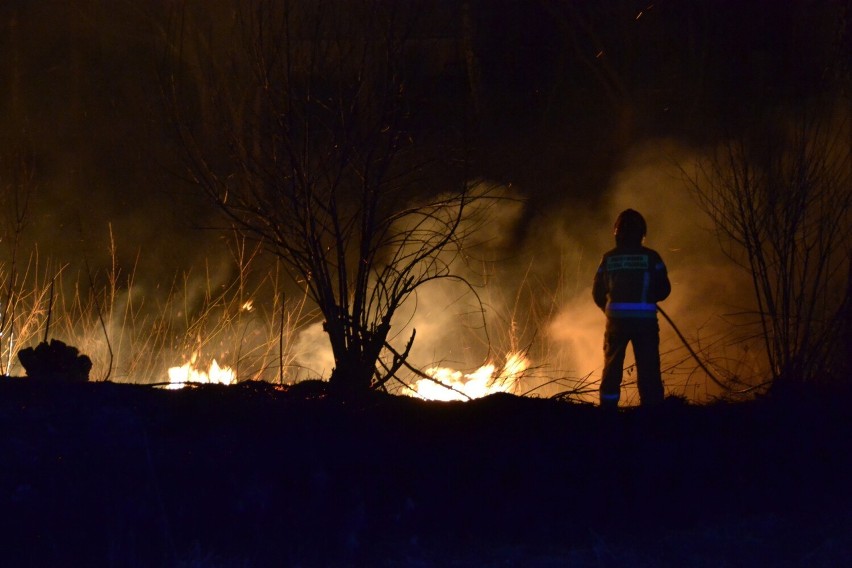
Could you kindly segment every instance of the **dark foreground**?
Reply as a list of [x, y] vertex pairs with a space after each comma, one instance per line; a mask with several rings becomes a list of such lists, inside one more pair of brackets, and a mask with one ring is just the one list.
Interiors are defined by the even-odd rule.
[[653, 413], [633, 409], [608, 417], [594, 407], [501, 395], [467, 403], [431, 403], [380, 395], [346, 403], [328, 398], [307, 398], [261, 386], [213, 387], [172, 391], [109, 383], [66, 385], [0, 378], [0, 566], [842, 566], [852, 562], [852, 423], [845, 398], [822, 396], [696, 407], [673, 403]]

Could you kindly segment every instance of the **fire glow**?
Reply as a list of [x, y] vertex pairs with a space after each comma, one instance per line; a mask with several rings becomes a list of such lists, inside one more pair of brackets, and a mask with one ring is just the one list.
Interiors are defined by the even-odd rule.
[[229, 367], [225, 366], [220, 366], [217, 361], [213, 359], [207, 371], [201, 370], [195, 367], [196, 356], [193, 356], [190, 361], [182, 366], [172, 367], [168, 369], [169, 384], [167, 388], [171, 390], [181, 389], [188, 384], [217, 384], [230, 385], [235, 383], [236, 375], [235, 371]]
[[[528, 359], [519, 353], [510, 353], [506, 358], [506, 363], [498, 370], [495, 364], [489, 363], [468, 374], [448, 367], [431, 367], [424, 372], [430, 378], [421, 378], [403, 390], [403, 394], [424, 400], [441, 401], [463, 401], [474, 399], [501, 392], [513, 392], [529, 365]], [[170, 390], [182, 389], [189, 384], [214, 384], [231, 385], [236, 382], [236, 373], [232, 368], [220, 365], [214, 358], [207, 371], [196, 367], [197, 354], [193, 356], [185, 365], [168, 368], [169, 385], [165, 387]]]
[[478, 398], [500, 392], [512, 392], [516, 387], [522, 375], [529, 365], [529, 361], [520, 353], [511, 353], [506, 357], [506, 362], [495, 377], [496, 366], [491, 362], [468, 374], [464, 374], [460, 371], [444, 367], [433, 367], [424, 371], [429, 378], [421, 378], [405, 390], [405, 394], [426, 400], [445, 401], [461, 401]]

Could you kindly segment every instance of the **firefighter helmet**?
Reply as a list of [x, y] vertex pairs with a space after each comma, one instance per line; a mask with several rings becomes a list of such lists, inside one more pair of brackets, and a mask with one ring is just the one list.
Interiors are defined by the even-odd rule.
[[647, 231], [646, 223], [642, 215], [638, 212], [632, 209], [626, 209], [619, 214], [614, 225], [614, 233], [617, 245], [640, 245], [646, 235]]

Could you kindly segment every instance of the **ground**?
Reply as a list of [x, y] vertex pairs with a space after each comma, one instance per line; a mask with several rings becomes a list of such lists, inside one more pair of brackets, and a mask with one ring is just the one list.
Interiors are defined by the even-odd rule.
[[674, 399], [658, 410], [627, 409], [610, 415], [593, 406], [501, 394], [466, 403], [433, 403], [381, 394], [345, 400], [251, 384], [166, 391], [139, 385], [42, 381], [25, 378], [0, 378], [0, 487], [2, 564], [9, 566], [606, 566], [840, 566], [852, 562], [852, 427], [846, 398], [823, 393], [696, 406]]

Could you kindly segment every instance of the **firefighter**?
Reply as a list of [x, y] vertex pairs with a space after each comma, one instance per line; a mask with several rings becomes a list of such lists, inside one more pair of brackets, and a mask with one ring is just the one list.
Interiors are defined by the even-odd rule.
[[607, 321], [604, 342], [604, 366], [600, 390], [600, 405], [604, 408], [614, 409], [618, 406], [625, 354], [628, 343], [632, 343], [637, 370], [637, 380], [641, 406], [654, 405], [662, 402], [664, 394], [660, 368], [659, 345], [659, 331], [656, 303], [669, 297], [671, 287], [664, 262], [657, 252], [642, 245], [648, 229], [643, 216], [633, 209], [627, 209], [619, 214], [614, 225], [615, 248], [605, 253], [594, 278], [593, 297], [596, 304], [605, 312]]

